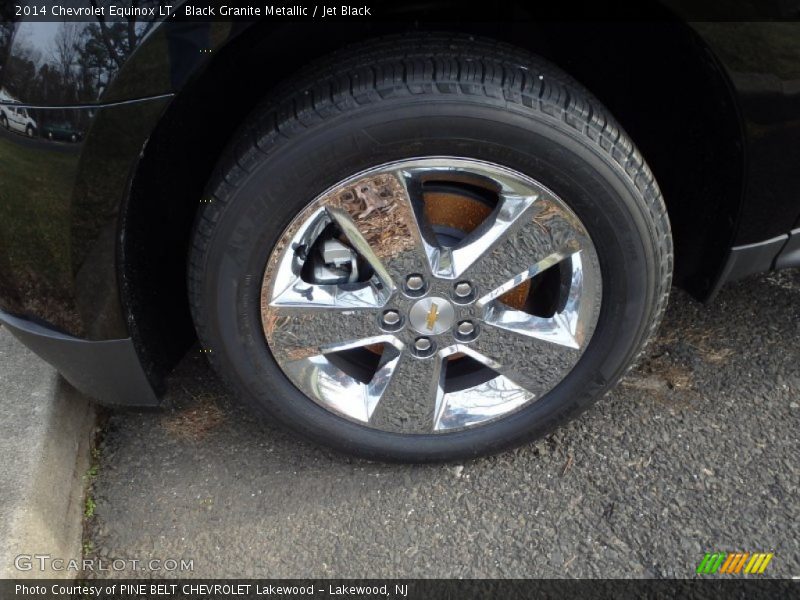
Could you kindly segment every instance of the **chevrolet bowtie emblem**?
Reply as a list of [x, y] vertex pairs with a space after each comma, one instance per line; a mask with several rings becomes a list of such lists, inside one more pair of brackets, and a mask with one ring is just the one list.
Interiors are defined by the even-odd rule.
[[438, 316], [438, 304], [432, 304], [428, 313], [427, 314], [426, 322], [426, 326], [428, 330], [433, 330], [437, 320]]

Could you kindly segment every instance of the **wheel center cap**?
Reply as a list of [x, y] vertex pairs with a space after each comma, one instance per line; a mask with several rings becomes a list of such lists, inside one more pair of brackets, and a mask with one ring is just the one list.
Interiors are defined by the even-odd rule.
[[452, 327], [455, 320], [455, 312], [451, 303], [444, 298], [432, 296], [420, 299], [411, 308], [409, 312], [409, 321], [412, 327], [418, 332], [425, 335], [437, 335], [446, 332]]

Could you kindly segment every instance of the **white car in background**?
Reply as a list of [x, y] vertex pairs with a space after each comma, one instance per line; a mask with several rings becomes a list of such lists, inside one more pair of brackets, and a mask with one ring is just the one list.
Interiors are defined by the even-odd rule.
[[[30, 137], [34, 136], [38, 130], [37, 122], [29, 115], [27, 108], [18, 108], [9, 104], [0, 104], [0, 127], [10, 130], [25, 134]], [[0, 103], [11, 102], [17, 101], [3, 91], [0, 91]]]

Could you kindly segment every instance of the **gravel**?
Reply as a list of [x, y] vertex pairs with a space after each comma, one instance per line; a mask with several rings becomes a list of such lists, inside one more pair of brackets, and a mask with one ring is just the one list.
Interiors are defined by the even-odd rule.
[[152, 413], [119, 413], [110, 417], [100, 452], [99, 474], [92, 491], [97, 507], [86, 529], [93, 555], [109, 558], [193, 559], [194, 572], [118, 572], [117, 576], [277, 577], [689, 577], [707, 551], [775, 552], [765, 577], [800, 576], [800, 449], [800, 271], [792, 270], [728, 285], [711, 305], [702, 305], [675, 289], [663, 327], [639, 365], [593, 409], [545, 439], [511, 452], [461, 464], [420, 467], [368, 463], [316, 447], [250, 415], [228, 396], [197, 349], [184, 360], [169, 381], [169, 410]]

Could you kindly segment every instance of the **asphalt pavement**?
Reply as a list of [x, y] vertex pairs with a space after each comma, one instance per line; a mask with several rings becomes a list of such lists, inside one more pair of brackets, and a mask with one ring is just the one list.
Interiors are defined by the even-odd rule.
[[186, 357], [169, 381], [169, 410], [153, 413], [120, 413], [110, 416], [99, 452], [99, 472], [91, 494], [96, 506], [85, 532], [89, 557], [193, 561], [193, 571], [121, 571], [103, 576], [292, 577], [691, 577], [705, 552], [774, 552], [774, 557], [763, 577], [800, 577], [800, 270], [756, 277], [726, 287], [712, 305], [702, 305], [675, 289], [661, 332], [637, 367], [592, 410], [540, 442], [492, 457], [459, 464], [432, 466], [384, 465], [346, 457], [298, 439], [274, 425], [259, 421], [227, 394], [197, 350]]

